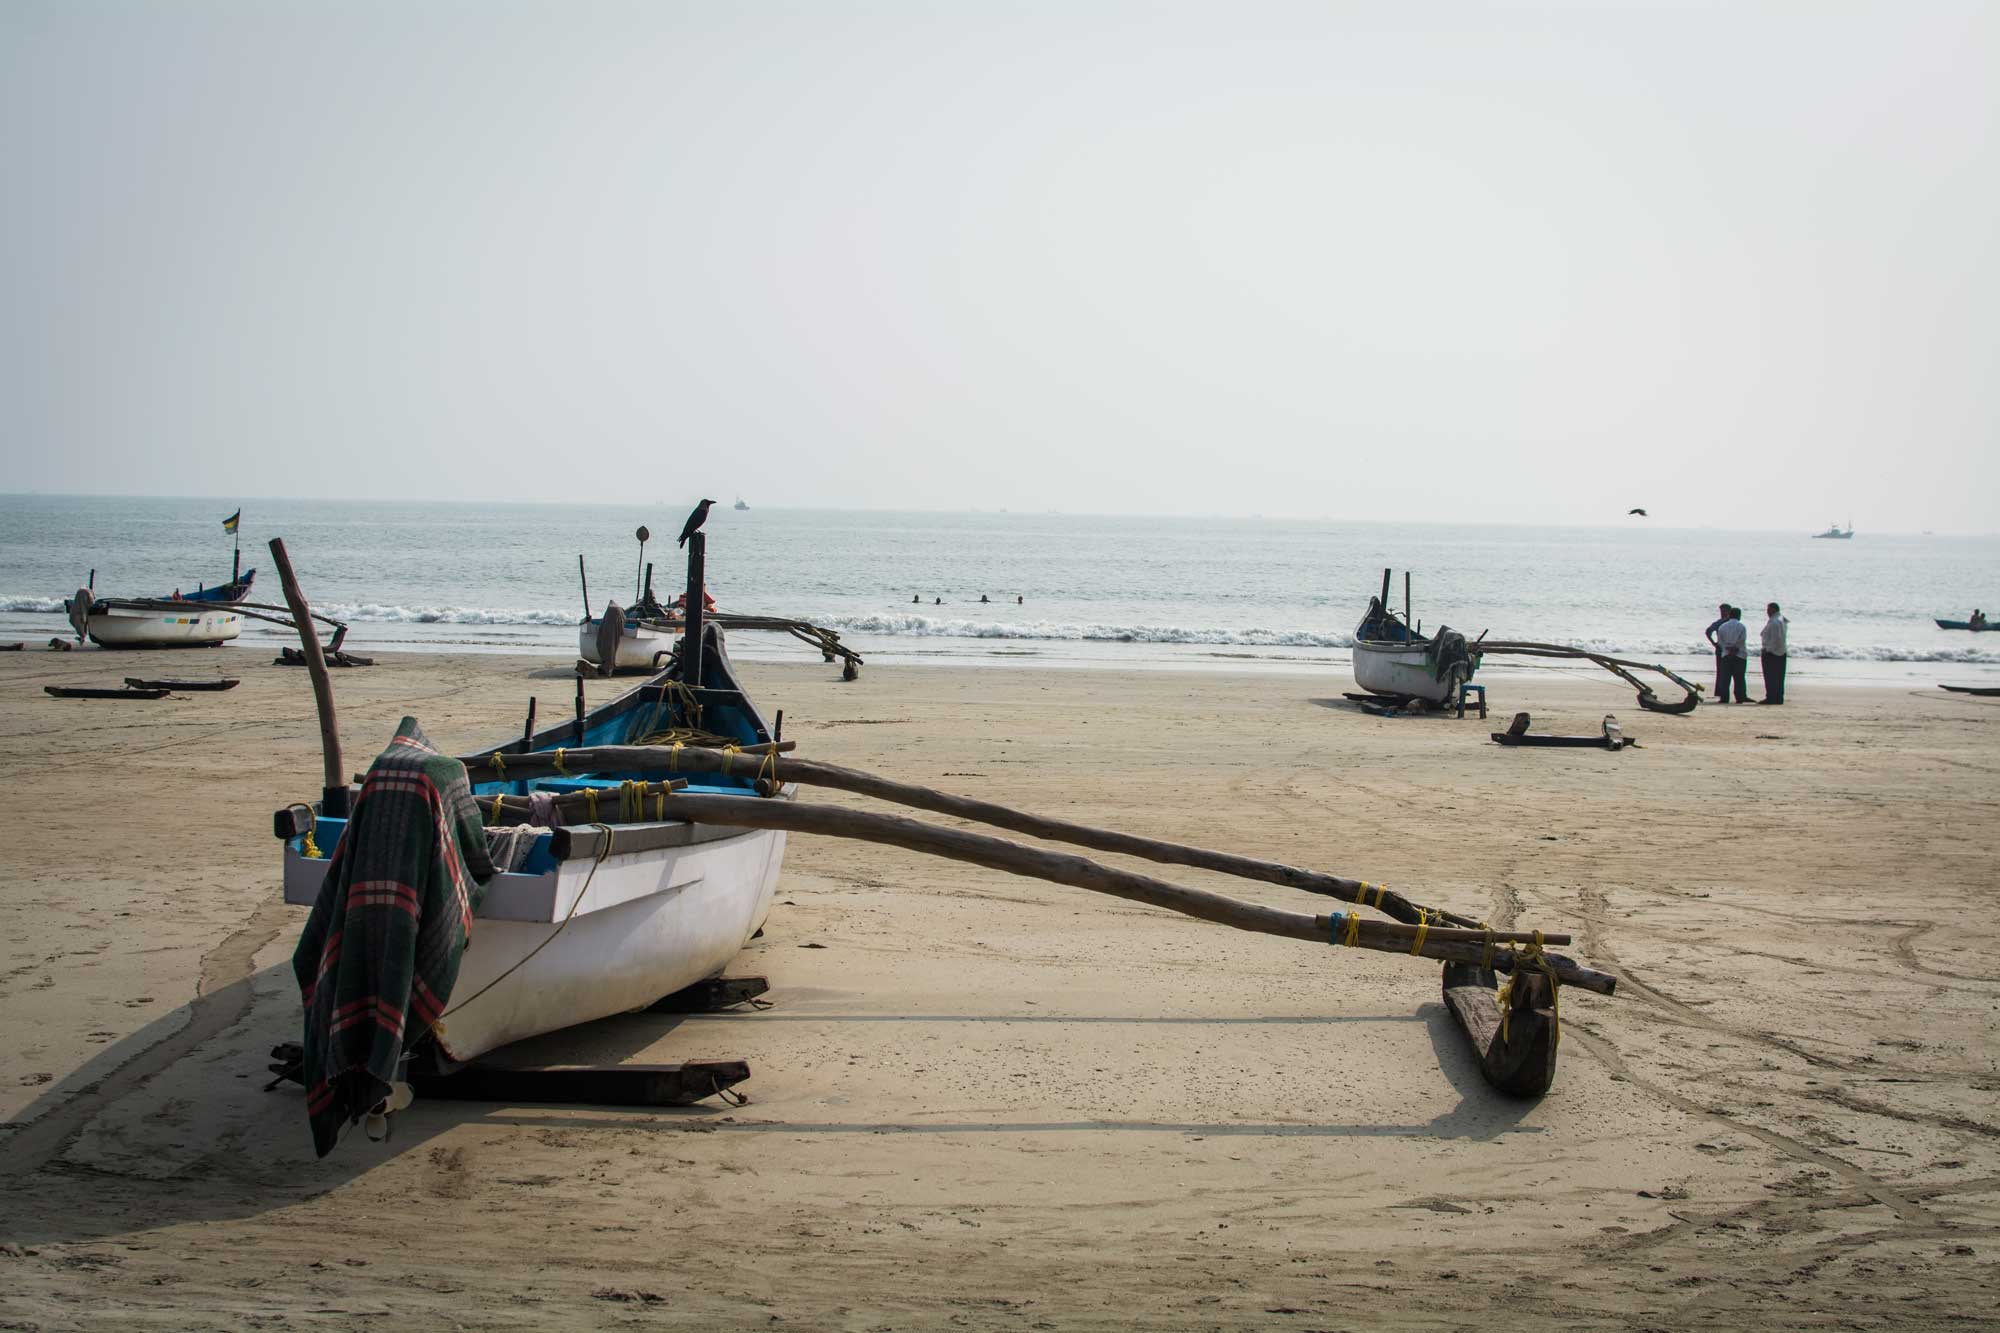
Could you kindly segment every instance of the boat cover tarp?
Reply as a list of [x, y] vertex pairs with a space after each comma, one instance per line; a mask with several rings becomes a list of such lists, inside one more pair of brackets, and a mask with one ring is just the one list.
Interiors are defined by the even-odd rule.
[[433, 747], [414, 718], [405, 716], [391, 744], [373, 761], [295, 952], [292, 964], [304, 1001], [303, 1074], [314, 1147], [321, 1157], [331, 1151], [343, 1126], [359, 1119], [390, 1093], [404, 1048], [430, 1029], [449, 1003], [471, 922], [493, 871], [484, 828], [463, 765]]

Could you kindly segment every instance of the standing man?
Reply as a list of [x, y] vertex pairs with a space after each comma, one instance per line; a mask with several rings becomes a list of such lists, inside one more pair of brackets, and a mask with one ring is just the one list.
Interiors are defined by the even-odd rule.
[[1723, 669], [1722, 685], [1718, 697], [1720, 702], [1731, 702], [1729, 695], [1732, 684], [1736, 703], [1748, 703], [1747, 692], [1747, 629], [1737, 608], [1730, 606], [1725, 608], [1728, 614], [1717, 630], [1717, 641]]
[[1714, 650], [1716, 662], [1716, 672], [1713, 696], [1717, 701], [1727, 702], [1726, 691], [1727, 685], [1721, 647], [1718, 641], [1718, 630], [1728, 621], [1730, 608], [1726, 602], [1718, 605], [1718, 616], [1705, 631], [1705, 636]]
[[1784, 701], [1784, 688], [1788, 642], [1788, 620], [1780, 614], [1780, 604], [1772, 602], [1767, 604], [1767, 621], [1761, 631], [1761, 662], [1764, 681], [1765, 695], [1761, 702], [1768, 705], [1782, 705]]

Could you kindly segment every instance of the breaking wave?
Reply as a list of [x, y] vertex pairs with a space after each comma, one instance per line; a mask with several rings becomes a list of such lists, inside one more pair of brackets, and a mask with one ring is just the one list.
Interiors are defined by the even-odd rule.
[[887, 636], [1216, 645], [1264, 647], [1286, 646], [1325, 648], [1352, 647], [1351, 634], [1271, 629], [1256, 627], [1223, 629], [1170, 626], [1036, 621], [1011, 624], [911, 615], [832, 616], [825, 623], [836, 630]]
[[531, 609], [497, 609], [462, 607], [410, 607], [380, 604], [330, 603], [323, 609], [325, 614], [341, 620], [360, 623], [389, 623], [510, 626], [575, 626], [580, 616], [574, 611]]
[[39, 612], [62, 612], [64, 608], [62, 598], [20, 596], [16, 597], [0, 597], [0, 612], [34, 613]]

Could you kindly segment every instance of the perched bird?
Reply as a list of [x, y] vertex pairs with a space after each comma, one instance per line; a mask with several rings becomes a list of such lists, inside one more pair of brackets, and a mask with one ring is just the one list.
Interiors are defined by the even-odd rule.
[[703, 527], [711, 506], [716, 502], [711, 499], [703, 499], [690, 515], [680, 535], [678, 545], [684, 547], [690, 537]]
[[1628, 515], [1634, 515], [1643, 517], [1648, 516], [1647, 509], [1639, 507], [1634, 507], [1628, 511]]

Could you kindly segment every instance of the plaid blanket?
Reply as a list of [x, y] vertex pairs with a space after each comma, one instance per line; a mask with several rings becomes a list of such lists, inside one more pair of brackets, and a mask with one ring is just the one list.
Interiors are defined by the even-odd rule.
[[344, 1124], [358, 1120], [389, 1093], [404, 1048], [427, 1032], [449, 1002], [473, 916], [493, 868], [465, 768], [432, 746], [414, 718], [405, 717], [388, 747], [372, 764], [292, 960], [304, 1002], [303, 1073], [315, 1150], [322, 1158], [332, 1149]]

